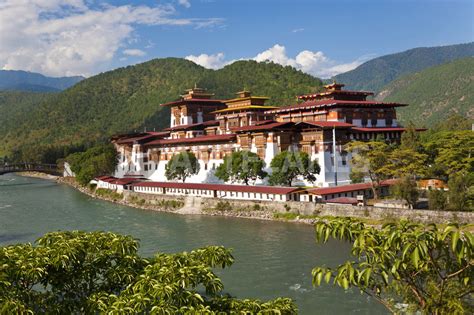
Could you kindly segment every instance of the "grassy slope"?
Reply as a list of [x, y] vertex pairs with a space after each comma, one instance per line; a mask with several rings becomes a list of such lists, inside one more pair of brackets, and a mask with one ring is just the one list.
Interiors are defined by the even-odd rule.
[[426, 69], [420, 72], [402, 77], [394, 81], [382, 89], [377, 98], [392, 102], [408, 103], [410, 106], [399, 109], [398, 112], [399, 119], [403, 122], [413, 121], [416, 125], [424, 125], [429, 127], [442, 121], [452, 114], [456, 113], [474, 120], [474, 57], [469, 57]]

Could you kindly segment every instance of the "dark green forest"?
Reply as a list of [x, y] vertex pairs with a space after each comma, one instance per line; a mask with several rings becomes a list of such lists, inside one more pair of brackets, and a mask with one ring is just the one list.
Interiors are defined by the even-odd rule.
[[0, 117], [0, 155], [12, 155], [15, 151], [17, 156], [31, 146], [44, 147], [80, 146], [86, 143], [105, 142], [114, 134], [137, 131], [146, 128], [150, 130], [167, 127], [169, 123], [168, 110], [159, 104], [177, 99], [184, 90], [197, 84], [216, 94], [216, 98], [234, 98], [234, 93], [245, 88], [253, 91], [254, 95], [271, 96], [269, 104], [278, 105], [287, 105], [295, 102], [296, 95], [320, 90], [322, 85], [321, 80], [289, 67], [285, 67], [272, 63], [258, 63], [254, 61], [239, 61], [216, 71], [203, 68], [190, 61], [177, 58], [153, 59], [148, 62], [103, 73], [80, 82], [67, 90], [57, 94], [38, 94], [38, 98], [32, 98], [18, 94], [19, 101], [4, 101], [2, 111], [7, 114]]

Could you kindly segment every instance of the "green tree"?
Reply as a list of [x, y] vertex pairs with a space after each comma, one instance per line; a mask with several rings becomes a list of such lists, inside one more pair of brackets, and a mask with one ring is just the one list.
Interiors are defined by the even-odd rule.
[[267, 174], [263, 169], [265, 166], [265, 162], [259, 158], [257, 154], [247, 151], [237, 151], [225, 157], [224, 162], [216, 169], [215, 176], [220, 179], [226, 182], [228, 181], [235, 182], [244, 182], [247, 186], [250, 180], [254, 181], [258, 179], [266, 178]]
[[200, 169], [199, 162], [196, 157], [192, 152], [185, 151], [180, 153], [173, 156], [170, 161], [166, 164], [165, 169], [165, 175], [168, 180], [173, 180], [175, 179], [185, 181], [187, 177], [198, 174]]
[[288, 151], [283, 151], [275, 156], [271, 162], [270, 167], [271, 165], [272, 172], [269, 178], [270, 185], [282, 185], [291, 186], [293, 181], [297, 178], [301, 177], [311, 182], [317, 180], [315, 175], [320, 173], [320, 167], [317, 161], [311, 161], [307, 153], [299, 151], [298, 152]]
[[426, 175], [427, 171], [427, 155], [419, 152], [411, 148], [405, 148], [402, 146], [394, 149], [391, 152], [387, 153], [386, 160], [383, 166], [378, 170], [381, 172], [393, 177], [402, 178], [400, 177], [410, 176], [413, 178]]
[[428, 201], [429, 209], [434, 210], [446, 210], [447, 208], [447, 196], [446, 192], [443, 191], [445, 190], [437, 189], [433, 189], [428, 192]]
[[116, 150], [112, 144], [107, 144], [103, 145], [99, 145], [91, 148], [84, 152], [73, 153], [66, 157], [66, 162], [70, 163], [71, 170], [75, 173], [77, 181], [82, 185], [86, 185], [94, 178], [101, 175], [107, 175], [111, 174], [115, 171], [118, 161], [118, 155]]
[[407, 176], [405, 176], [397, 181], [396, 184], [391, 187], [391, 192], [394, 197], [399, 198], [405, 201], [408, 205], [410, 209], [413, 209], [416, 205], [420, 194], [418, 190], [417, 185], [415, 180]]
[[419, 132], [416, 130], [415, 125], [411, 122], [406, 126], [406, 130], [402, 133], [400, 146], [402, 149], [406, 149], [414, 151], [420, 151], [421, 147], [421, 144]]
[[359, 183], [363, 183], [364, 181], [364, 173], [362, 172], [357, 172], [356, 170], [352, 169], [349, 175], [352, 184]]
[[401, 302], [409, 305], [407, 312], [421, 311], [426, 314], [454, 314], [471, 313], [473, 305], [472, 299], [474, 272], [474, 259], [473, 255], [474, 237], [470, 231], [461, 229], [457, 225], [449, 224], [444, 229], [433, 224], [429, 225], [414, 224], [404, 221], [394, 224], [387, 224], [379, 228], [370, 227], [360, 222], [345, 217], [345, 219], [330, 219], [326, 222], [320, 221], [316, 224], [316, 242], [327, 242], [330, 237], [352, 243], [352, 254], [356, 257], [355, 261], [348, 261], [335, 268], [315, 267], [312, 272], [314, 285], [320, 285], [324, 281], [328, 284], [332, 279], [334, 284], [346, 289], [352, 286], [357, 287], [363, 292], [375, 298], [392, 312], [399, 312], [395, 305]]
[[366, 142], [354, 141], [347, 144], [344, 148], [352, 154], [351, 164], [352, 171], [359, 174], [363, 174], [364, 177], [368, 177], [371, 181], [374, 198], [377, 199], [379, 195], [379, 190], [381, 181], [389, 177], [386, 167], [388, 158], [391, 148], [384, 141], [370, 141]]
[[434, 166], [431, 166], [438, 170], [443, 170], [447, 176], [448, 175], [459, 172], [470, 173], [474, 172], [474, 132], [470, 131], [452, 131], [448, 132], [439, 132], [434, 134], [425, 142], [424, 147], [429, 157], [428, 163]]
[[457, 173], [450, 176], [448, 183], [448, 206], [450, 210], [457, 211], [461, 211], [472, 210], [473, 206], [472, 194], [472, 190], [470, 189], [474, 184], [474, 179], [472, 174], [468, 175], [461, 173]]
[[211, 246], [177, 254], [158, 253], [152, 258], [143, 258], [138, 253], [139, 242], [131, 237], [112, 233], [72, 231], [48, 233], [37, 241], [35, 246], [31, 244], [22, 244], [0, 247], [0, 313], [5, 314], [34, 313], [81, 314], [116, 313], [141, 314], [158, 313], [162, 314], [187, 313], [272, 313], [291, 314], [296, 313], [296, 307], [290, 299], [280, 298], [267, 302], [245, 299], [241, 300], [222, 294], [223, 285], [212, 269], [219, 267], [224, 268], [232, 265], [234, 259], [229, 250], [219, 246]]

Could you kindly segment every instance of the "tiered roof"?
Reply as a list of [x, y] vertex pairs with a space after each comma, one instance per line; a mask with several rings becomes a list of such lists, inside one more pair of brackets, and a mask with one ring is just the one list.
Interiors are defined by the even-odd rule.
[[216, 105], [224, 105], [222, 100], [213, 99], [214, 94], [206, 92], [206, 89], [198, 88], [195, 84], [195, 87], [191, 89], [186, 90], [184, 94], [178, 100], [162, 104], [160, 106], [174, 106], [186, 104], [194, 104], [196, 103], [201, 105], [205, 104]]

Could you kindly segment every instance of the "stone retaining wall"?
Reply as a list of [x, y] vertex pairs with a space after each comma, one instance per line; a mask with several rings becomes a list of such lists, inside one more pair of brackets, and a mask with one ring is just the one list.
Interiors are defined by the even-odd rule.
[[126, 201], [133, 197], [145, 200], [147, 204], [154, 205], [159, 204], [161, 200], [177, 200], [183, 202], [185, 208], [192, 204], [196, 209], [193, 210], [187, 209], [183, 212], [176, 209], [177, 213], [190, 213], [194, 214], [203, 213], [213, 215], [219, 215], [243, 217], [252, 217], [264, 219], [269, 219], [273, 218], [273, 213], [295, 213], [304, 216], [337, 216], [361, 218], [379, 220], [394, 220], [403, 218], [412, 221], [428, 223], [442, 223], [455, 222], [467, 224], [474, 223], [474, 213], [468, 212], [439, 211], [373, 207], [367, 206], [363, 207], [347, 205], [336, 205], [318, 204], [306, 202], [281, 202], [259, 201], [232, 200], [213, 198], [204, 198], [188, 196], [187, 197], [179, 196], [146, 194], [125, 191], [124, 194], [124, 200]]

